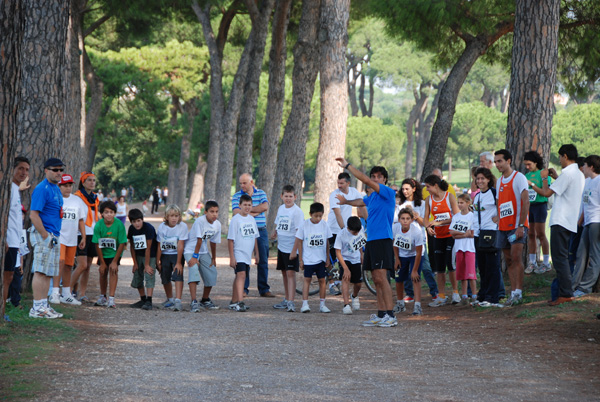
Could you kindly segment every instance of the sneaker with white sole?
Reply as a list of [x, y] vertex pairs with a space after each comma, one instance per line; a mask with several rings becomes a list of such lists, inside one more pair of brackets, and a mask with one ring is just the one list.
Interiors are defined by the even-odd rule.
[[310, 313], [310, 308], [308, 304], [304, 304], [301, 308], [301, 313]]
[[208, 300], [204, 302], [200, 302], [200, 303], [205, 309], [212, 310], [217, 310], [221, 307], [217, 306], [210, 298]]
[[409, 296], [405, 296], [403, 299], [404, 302], [406, 303], [410, 303], [414, 302], [414, 298]]
[[522, 296], [520, 295], [510, 295], [503, 304], [502, 306], [505, 307], [509, 307], [517, 305], [522, 303], [523, 301]]
[[273, 306], [274, 309], [286, 309], [287, 307], [287, 300], [285, 299], [284, 298], [281, 302], [274, 305]]
[[237, 303], [238, 302], [235, 302], [231, 301], [228, 306], [228, 309], [233, 310], [235, 310]]
[[97, 306], [104, 307], [108, 305], [108, 301], [106, 297], [104, 296], [99, 296], [98, 300], [95, 302], [94, 306]]
[[331, 285], [329, 288], [329, 293], [334, 296], [341, 295], [341, 291], [340, 291], [338, 286], [336, 285]]
[[444, 306], [447, 302], [447, 297], [442, 298], [439, 296], [437, 296], [432, 302], [428, 304], [430, 308], [431, 307], [437, 307]]
[[352, 308], [350, 305], [346, 305], [345, 307], [344, 305], [343, 311], [342, 309], [343, 314], [347, 315], [351, 315], [353, 313]]
[[452, 298], [452, 303], [453, 305], [458, 304], [461, 302], [461, 296], [457, 293], [453, 293]]
[[352, 292], [350, 295], [351, 300], [352, 310], [356, 311], [360, 310], [360, 301], [358, 295], [357, 297], [353, 297]]
[[50, 313], [54, 314], [58, 317], [56, 318], [62, 318], [63, 316], [63, 314], [59, 312], [58, 312], [51, 307], [49, 306], [48, 305], [47, 309]]
[[320, 312], [323, 313], [330, 313], [331, 311], [327, 306], [323, 304], [323, 305], [320, 306]]
[[363, 321], [362, 326], [367, 327], [373, 327], [378, 326], [378, 324], [382, 319], [375, 314], [371, 314], [369, 320]]
[[542, 274], [551, 271], [552, 267], [551, 268], [550, 264], [545, 264], [543, 263], [539, 265], [535, 271], [536, 274]]
[[54, 293], [50, 295], [49, 299], [49, 303], [54, 304], [60, 304], [60, 296], [58, 293]]
[[116, 309], [117, 307], [114, 301], [115, 300], [109, 300], [107, 304], [107, 308], [112, 309]]
[[83, 304], [72, 296], [61, 296], [60, 299], [61, 303], [71, 305], [81, 306], [79, 305]]
[[587, 295], [588, 294], [580, 290], [575, 290], [573, 293], [573, 297], [576, 298], [582, 297]]
[[181, 300], [175, 300], [172, 307], [169, 308], [173, 311], [181, 311], [182, 309], [182, 304]]
[[396, 305], [394, 306], [393, 311], [396, 314], [402, 312], [404, 312], [406, 309], [404, 300], [400, 300], [402, 301], [397, 301]]
[[295, 312], [295, 305], [293, 301], [288, 301], [287, 304], [287, 311], [290, 312]]
[[535, 270], [536, 274], [538, 270], [538, 266], [536, 263], [532, 263], [530, 262], [527, 266], [524, 271], [525, 274], [530, 274], [534, 272]]
[[193, 300], [190, 305], [190, 312], [195, 313], [199, 312], [200, 310], [200, 304], [197, 300]]
[[398, 320], [394, 317], [390, 317], [389, 315], [385, 314], [385, 316], [378, 322], [377, 326], [380, 327], [393, 327], [398, 325]]
[[423, 314], [422, 311], [422, 306], [420, 305], [415, 305], [412, 314], [414, 316], [419, 316]]
[[49, 309], [45, 308], [41, 308], [37, 310], [31, 308], [29, 312], [29, 317], [34, 318], [38, 318], [55, 319], [60, 317], [54, 311], [54, 310], [50, 311]]
[[239, 301], [241, 302], [238, 302], [236, 307], [235, 310], [235, 311], [242, 312], [246, 312], [248, 309], [244, 302], [243, 301]]
[[172, 308], [174, 306], [174, 302], [172, 301], [167, 299], [167, 300], [162, 303], [162, 307], [167, 308]]

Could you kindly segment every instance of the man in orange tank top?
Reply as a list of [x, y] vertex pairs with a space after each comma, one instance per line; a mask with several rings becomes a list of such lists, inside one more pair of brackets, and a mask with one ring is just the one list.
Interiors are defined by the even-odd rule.
[[511, 285], [511, 294], [507, 299], [503, 306], [511, 306], [522, 303], [522, 293], [524, 274], [524, 267], [522, 258], [523, 248], [527, 239], [529, 203], [527, 178], [522, 173], [514, 171], [511, 166], [512, 156], [509, 151], [504, 149], [494, 152], [494, 160], [496, 167], [503, 176], [497, 181], [498, 207], [498, 216], [492, 219], [497, 220], [499, 229], [498, 234], [498, 248], [502, 249], [508, 268], [508, 272]]

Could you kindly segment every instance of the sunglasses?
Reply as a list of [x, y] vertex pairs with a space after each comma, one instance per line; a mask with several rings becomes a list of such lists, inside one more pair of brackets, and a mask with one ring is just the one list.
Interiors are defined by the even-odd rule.
[[48, 168], [48, 170], [50, 170], [54, 172], [64, 172], [65, 169], [63, 168]]

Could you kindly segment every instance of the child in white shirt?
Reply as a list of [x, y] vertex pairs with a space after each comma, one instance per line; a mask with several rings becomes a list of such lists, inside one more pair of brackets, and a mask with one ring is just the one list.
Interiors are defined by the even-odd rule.
[[[352, 312], [360, 309], [360, 304], [358, 294], [361, 288], [362, 280], [362, 271], [361, 266], [363, 258], [363, 248], [366, 244], [366, 237], [362, 229], [360, 218], [355, 217], [348, 218], [346, 226], [340, 231], [336, 237], [334, 245], [337, 259], [340, 265], [340, 273], [342, 277], [342, 293], [344, 301], [343, 314], [352, 314]], [[351, 293], [349, 291], [349, 283], [353, 283], [353, 289]], [[350, 307], [350, 298], [352, 305]]]
[[468, 194], [460, 194], [457, 198], [458, 205], [460, 213], [454, 215], [450, 227], [450, 233], [455, 240], [454, 249], [456, 252], [456, 276], [458, 281], [461, 281], [462, 297], [461, 304], [468, 304], [467, 288], [469, 283], [475, 300], [477, 295], [476, 286], [476, 276], [475, 261], [476, 257], [474, 239], [474, 233], [475, 215], [470, 211], [471, 199]]

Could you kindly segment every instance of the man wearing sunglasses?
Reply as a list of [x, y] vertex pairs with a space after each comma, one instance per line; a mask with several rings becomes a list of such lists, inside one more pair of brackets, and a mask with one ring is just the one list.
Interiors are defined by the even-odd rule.
[[59, 266], [60, 250], [59, 239], [62, 222], [62, 213], [63, 199], [58, 184], [61, 180], [65, 165], [62, 161], [56, 158], [50, 158], [44, 163], [45, 180], [36, 186], [31, 198], [30, 217], [33, 227], [31, 235], [31, 243], [34, 249], [34, 256], [32, 270], [34, 274], [32, 284], [34, 302], [28, 316], [35, 318], [59, 318], [63, 316], [48, 305], [47, 295], [51, 278], [59, 274]]

